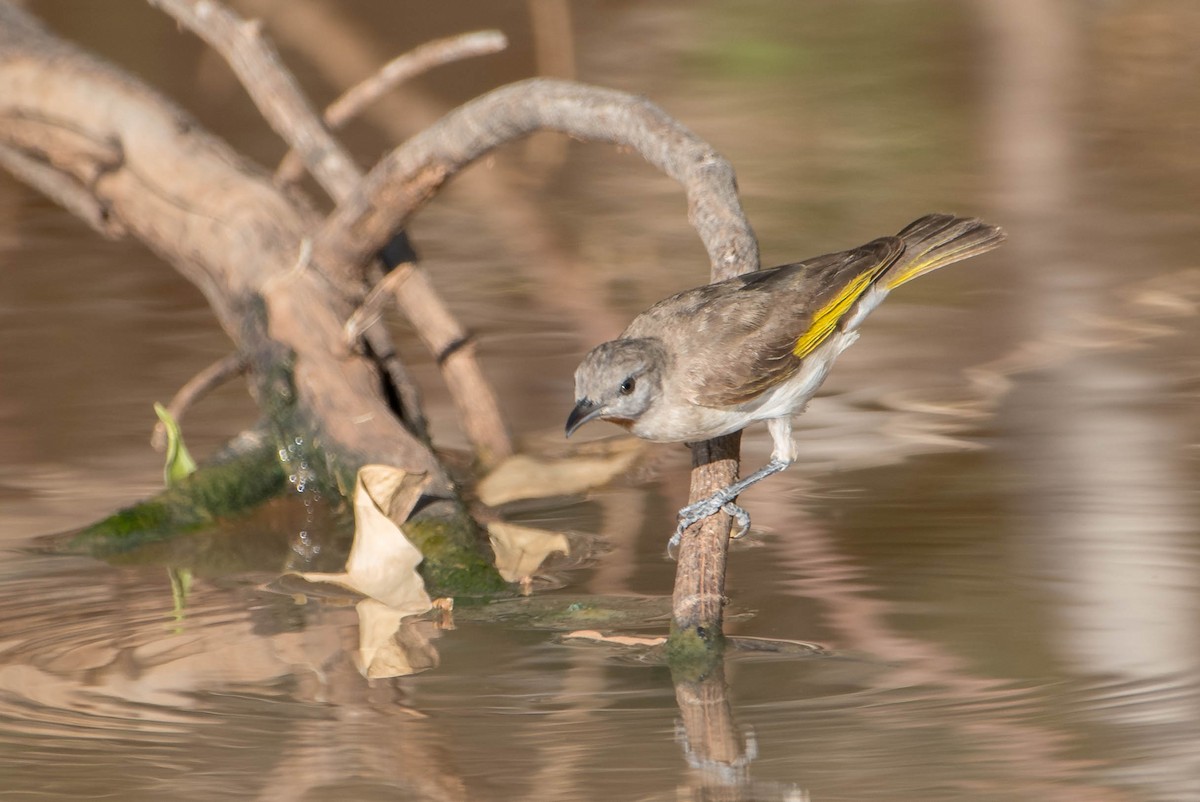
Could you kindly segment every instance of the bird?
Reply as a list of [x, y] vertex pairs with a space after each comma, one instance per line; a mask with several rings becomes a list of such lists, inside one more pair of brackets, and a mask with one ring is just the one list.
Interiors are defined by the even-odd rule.
[[858, 339], [861, 324], [892, 290], [928, 272], [996, 248], [1007, 238], [1003, 230], [978, 219], [931, 213], [916, 220], [893, 236], [881, 237], [856, 248], [749, 273], [681, 292], [657, 303], [636, 317], [617, 339], [600, 344], [587, 354], [575, 372], [575, 404], [566, 421], [566, 437], [597, 418], [618, 424], [637, 437], [654, 442], [697, 443], [743, 429], [764, 420], [774, 445], [770, 461], [757, 471], [680, 510], [667, 553], [673, 553], [687, 527], [723, 510], [737, 521], [739, 537], [750, 529], [750, 515], [734, 502], [744, 489], [788, 467], [798, 457], [792, 437], [792, 417], [802, 411], [826, 378], [836, 358]]

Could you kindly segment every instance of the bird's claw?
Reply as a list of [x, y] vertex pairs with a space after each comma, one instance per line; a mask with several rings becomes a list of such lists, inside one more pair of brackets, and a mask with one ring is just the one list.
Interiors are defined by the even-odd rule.
[[674, 558], [684, 532], [694, 524], [721, 511], [726, 512], [737, 524], [737, 531], [730, 537], [735, 539], [744, 536], [750, 529], [750, 516], [743, 508], [732, 502], [726, 494], [720, 492], [684, 507], [679, 511], [677, 528], [668, 542], [667, 550], [670, 557]]

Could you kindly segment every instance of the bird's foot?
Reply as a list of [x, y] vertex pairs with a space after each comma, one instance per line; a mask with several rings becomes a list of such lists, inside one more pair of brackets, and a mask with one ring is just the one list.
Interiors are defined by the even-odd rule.
[[736, 539], [745, 535], [750, 527], [750, 516], [743, 508], [733, 502], [726, 489], [687, 506], [679, 511], [677, 528], [668, 543], [668, 554], [673, 559], [684, 532], [694, 524], [721, 511], [731, 516], [737, 524], [737, 531], [730, 536]]
[[738, 523], [738, 532], [731, 537], [740, 538], [750, 529], [750, 515], [733, 501], [740, 493], [753, 484], [768, 476], [783, 470], [788, 466], [789, 461], [779, 458], [773, 458], [767, 465], [741, 480], [681, 509], [678, 514], [678, 525], [668, 544], [668, 555], [673, 558], [685, 530], [697, 522], [723, 510]]

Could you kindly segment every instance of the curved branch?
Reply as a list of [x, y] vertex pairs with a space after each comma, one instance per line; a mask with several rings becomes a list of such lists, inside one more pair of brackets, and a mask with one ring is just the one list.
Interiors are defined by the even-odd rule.
[[758, 268], [758, 243], [740, 205], [733, 168], [712, 147], [646, 99], [623, 92], [552, 79], [533, 79], [499, 88], [464, 105], [394, 150], [371, 171], [362, 184], [329, 215], [313, 243], [318, 262], [363, 264], [388, 241], [445, 182], [469, 164], [500, 145], [540, 130], [554, 130], [577, 138], [629, 147], [685, 187], [691, 220], [709, 253], [714, 281]]

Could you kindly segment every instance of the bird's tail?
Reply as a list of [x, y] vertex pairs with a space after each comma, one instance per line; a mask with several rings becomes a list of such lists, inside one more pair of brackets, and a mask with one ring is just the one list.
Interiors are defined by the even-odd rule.
[[896, 235], [905, 242], [905, 251], [897, 261], [879, 280], [889, 290], [927, 273], [947, 265], [994, 249], [1007, 238], [1002, 229], [972, 218], [962, 218], [946, 214], [931, 214], [914, 221]]

